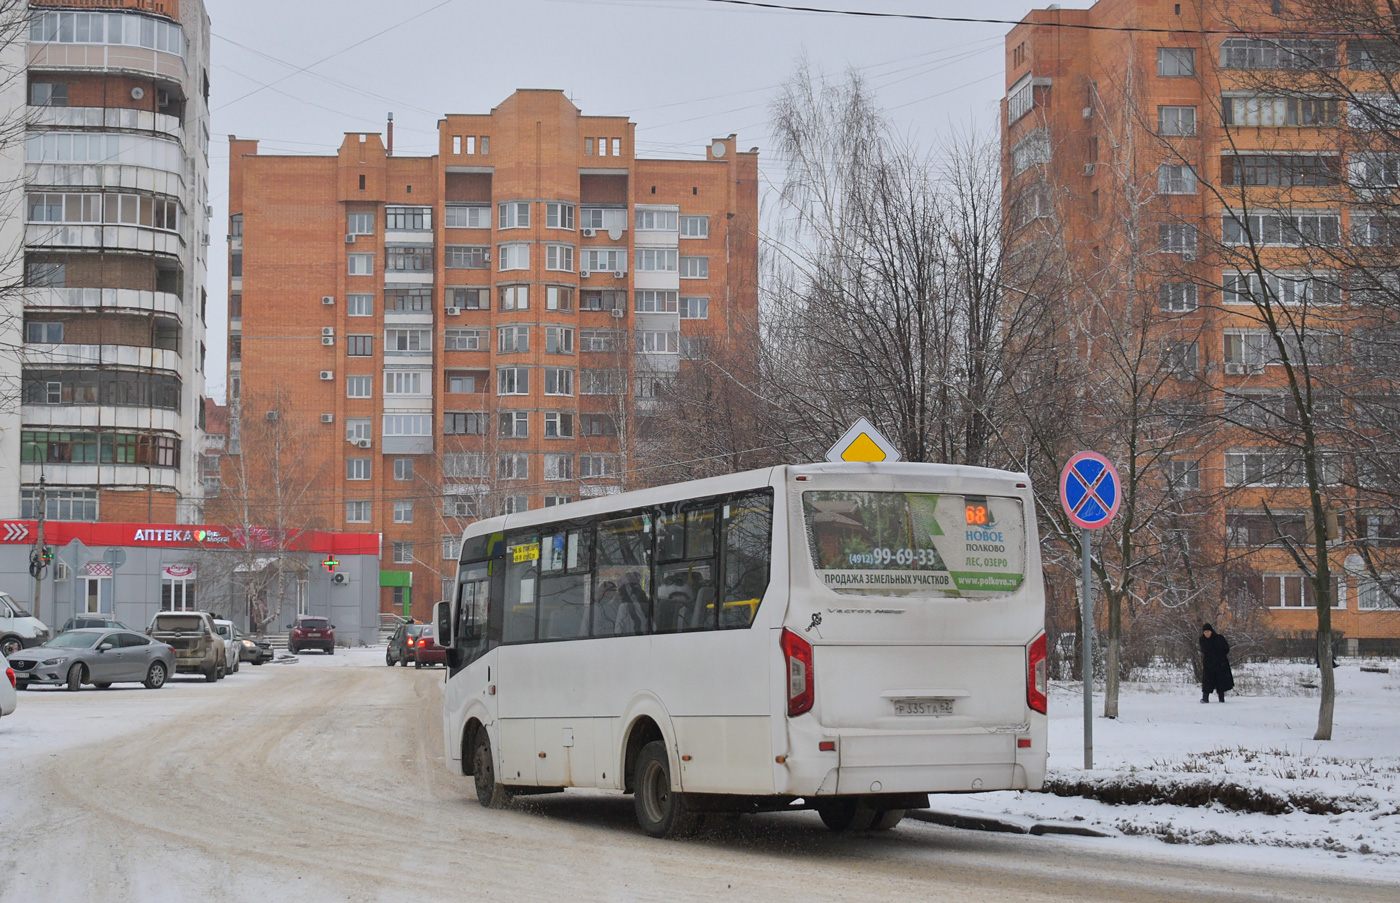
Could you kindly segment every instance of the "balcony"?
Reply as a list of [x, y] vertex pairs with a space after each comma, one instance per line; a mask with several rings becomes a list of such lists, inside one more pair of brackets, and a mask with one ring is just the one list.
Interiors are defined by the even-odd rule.
[[22, 404], [21, 419], [27, 428], [49, 427], [56, 429], [121, 429], [145, 431], [158, 430], [184, 435], [189, 432], [178, 411], [160, 408], [136, 407], [105, 405], [54, 405]]
[[117, 345], [41, 344], [25, 344], [22, 350], [22, 363], [29, 366], [70, 365], [84, 366], [109, 365], [167, 370], [178, 374], [183, 372], [182, 356], [176, 351], [149, 347]]
[[183, 320], [183, 306], [180, 297], [173, 293], [107, 288], [28, 288], [26, 292], [26, 309], [66, 309], [147, 312], [157, 312]]
[[39, 70], [87, 70], [131, 74], [139, 77], [163, 79], [185, 83], [189, 77], [185, 61], [179, 55], [141, 47], [120, 45], [34, 43], [29, 46], [30, 69]]
[[28, 123], [31, 127], [80, 128], [100, 128], [108, 130], [123, 130], [160, 133], [184, 143], [184, 129], [178, 117], [144, 110], [100, 107], [58, 107], [44, 106], [30, 108]]
[[26, 163], [24, 177], [26, 185], [59, 188], [85, 188], [114, 191], [124, 189], [161, 194], [187, 200], [186, 186], [182, 171], [170, 171], [144, 166], [120, 164], [68, 163], [45, 163]]
[[184, 252], [184, 239], [177, 233], [140, 226], [122, 225], [79, 225], [39, 223], [26, 226], [26, 246], [33, 248], [75, 248], [97, 250], [122, 250], [163, 254], [178, 256]]
[[23, 484], [28, 485], [36, 484], [42, 476], [50, 486], [99, 486], [104, 489], [148, 488], [178, 489], [181, 483], [180, 471], [176, 468], [128, 464], [84, 464], [26, 463], [20, 465], [20, 477]]

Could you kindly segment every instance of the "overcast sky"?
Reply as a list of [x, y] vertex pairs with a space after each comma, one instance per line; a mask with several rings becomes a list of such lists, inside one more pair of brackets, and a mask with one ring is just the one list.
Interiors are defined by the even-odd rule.
[[[695, 0], [291, 0], [206, 0], [213, 30], [211, 187], [216, 239], [226, 231], [228, 135], [259, 139], [261, 153], [330, 154], [347, 131], [382, 131], [387, 113], [394, 112], [396, 155], [435, 153], [437, 120], [445, 113], [485, 113], [518, 88], [559, 88], [587, 115], [628, 115], [637, 125], [638, 155], [702, 157], [706, 139], [737, 133], [739, 148], [758, 147], [765, 176], [778, 178], [762, 156], [769, 149], [768, 108], [777, 86], [790, 77], [801, 54], [832, 75], [856, 66], [867, 76], [892, 121], [913, 140], [929, 146], [947, 129], [995, 125], [1002, 83], [1004, 25], [876, 19], [756, 9]], [[791, 0], [798, 5], [1013, 20], [1046, 3], [1005, 0]], [[225, 398], [227, 260], [216, 240], [210, 262], [208, 394]]]

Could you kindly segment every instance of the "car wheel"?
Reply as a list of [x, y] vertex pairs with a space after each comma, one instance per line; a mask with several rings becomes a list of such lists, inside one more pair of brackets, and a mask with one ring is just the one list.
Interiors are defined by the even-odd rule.
[[490, 809], [502, 809], [509, 804], [513, 795], [510, 790], [496, 780], [492, 751], [487, 730], [483, 726], [478, 732], [473, 753], [473, 770], [475, 787], [479, 803], [484, 807]]
[[7, 636], [0, 640], [0, 654], [2, 654], [7, 658], [12, 656], [23, 648], [23, 644], [19, 637], [15, 636]]
[[844, 833], [869, 829], [879, 813], [867, 806], [848, 799], [835, 802], [817, 807], [818, 814], [829, 829], [835, 832]]
[[204, 671], [204, 675], [207, 682], [215, 682], [218, 678], [218, 670], [217, 666], [211, 666]]
[[289, 654], [293, 655], [297, 655], [297, 650], [295, 646], [288, 644], [287, 649]]
[[70, 669], [67, 675], [66, 689], [71, 692], [76, 692], [80, 689], [85, 670], [81, 664], [75, 664]]
[[241, 665], [241, 659], [236, 659], [233, 668], [233, 673], [237, 673], [240, 669]]
[[92, 685], [96, 688], [100, 690], [105, 690], [111, 687], [111, 682], [97, 682]]
[[17, 680], [15, 685], [17, 690], [23, 691], [28, 689], [29, 683], [27, 680]]
[[333, 644], [332, 646], [328, 647], [326, 651], [328, 655], [335, 655], [335, 648]]
[[167, 676], [167, 667], [161, 662], [154, 662], [150, 667], [144, 682], [144, 686], [149, 689], [159, 689], [165, 684]]
[[415, 669], [420, 669], [423, 667], [423, 663], [419, 660], [415, 660], [414, 665]]
[[395, 663], [391, 654], [386, 650], [386, 666], [393, 667]]
[[878, 810], [870, 829], [876, 831], [887, 831], [892, 829], [903, 820], [906, 810], [902, 809], [892, 809], [890, 810]]
[[634, 773], [634, 807], [637, 819], [644, 832], [653, 837], [664, 838], [678, 838], [692, 835], [701, 825], [701, 816], [687, 810], [685, 795], [673, 790], [668, 755], [663, 741], [652, 741], [643, 747], [638, 757]]

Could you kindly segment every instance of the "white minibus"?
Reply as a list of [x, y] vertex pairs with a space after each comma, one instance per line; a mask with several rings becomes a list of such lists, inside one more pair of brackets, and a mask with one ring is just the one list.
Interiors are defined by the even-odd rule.
[[438, 637], [450, 652], [443, 717], [447, 762], [474, 781], [480, 803], [497, 808], [515, 796], [583, 786], [632, 793], [638, 822], [652, 836], [680, 836], [694, 830], [705, 814], [813, 808], [833, 831], [893, 828], [907, 809], [928, 806], [928, 793], [1040, 788], [1046, 767], [1046, 653], [1043, 585], [1031, 490], [1027, 475], [980, 468], [926, 464], [825, 463], [772, 468], [602, 497], [479, 521], [464, 533], [455, 592], [434, 611]]

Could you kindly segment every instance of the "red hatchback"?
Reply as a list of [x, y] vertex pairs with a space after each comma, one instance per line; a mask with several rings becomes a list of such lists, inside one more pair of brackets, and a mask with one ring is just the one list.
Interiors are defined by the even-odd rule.
[[288, 639], [288, 651], [293, 654], [309, 649], [318, 649], [327, 655], [333, 655], [335, 650], [335, 628], [326, 618], [303, 615], [299, 615], [295, 623], [287, 626], [290, 631]]
[[446, 648], [438, 645], [435, 641], [434, 628], [430, 625], [424, 627], [412, 648], [415, 668], [421, 668], [427, 665], [446, 665]]

